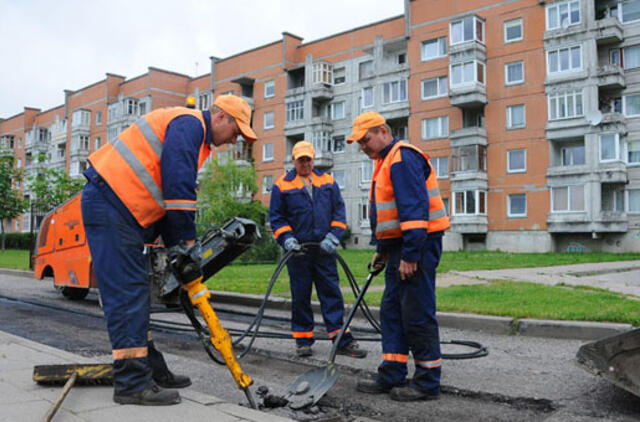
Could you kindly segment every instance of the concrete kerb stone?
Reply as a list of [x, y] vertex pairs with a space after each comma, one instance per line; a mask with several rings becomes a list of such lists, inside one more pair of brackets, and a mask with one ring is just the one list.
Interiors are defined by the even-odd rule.
[[13, 269], [4, 268], [0, 268], [0, 274], [8, 275], [12, 276], [21, 277], [26, 277], [33, 278], [33, 271], [29, 271]]
[[634, 328], [631, 324], [590, 322], [586, 321], [569, 321], [547, 320], [522, 319], [518, 321], [517, 333], [520, 335], [531, 336], [566, 339], [589, 340], [595, 340], [628, 331]]

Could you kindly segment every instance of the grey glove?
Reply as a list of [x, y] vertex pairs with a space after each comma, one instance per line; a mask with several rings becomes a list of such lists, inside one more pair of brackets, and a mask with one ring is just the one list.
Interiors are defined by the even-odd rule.
[[333, 254], [336, 250], [336, 249], [339, 244], [339, 240], [331, 233], [327, 233], [327, 234], [320, 244], [320, 247], [326, 252], [330, 254]]
[[283, 248], [287, 251], [293, 250], [295, 251], [299, 251], [301, 250], [301, 246], [297, 239], [295, 237], [291, 237], [284, 241]]

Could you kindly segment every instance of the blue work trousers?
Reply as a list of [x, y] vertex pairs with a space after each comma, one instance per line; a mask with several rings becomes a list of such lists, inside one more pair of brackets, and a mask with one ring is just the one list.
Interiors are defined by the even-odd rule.
[[[320, 302], [322, 315], [329, 337], [336, 338], [339, 333], [343, 323], [344, 307], [343, 299], [339, 284], [339, 279], [335, 257], [325, 253], [317, 247], [305, 254], [292, 256], [287, 263], [288, 270], [290, 277], [290, 284], [292, 296], [292, 333], [298, 345], [309, 345], [313, 344], [314, 315], [311, 306], [312, 283], [315, 283], [316, 291]], [[347, 331], [342, 337], [339, 347], [343, 347], [353, 340], [351, 333]]]
[[[114, 201], [120, 201], [102, 179], [98, 176], [85, 185], [81, 201], [82, 217], [101, 296], [111, 345], [113, 350], [122, 349], [147, 347], [149, 324], [150, 294], [146, 260], [143, 254], [144, 242], [144, 229], [138, 224], [130, 213], [126, 212]], [[147, 357], [114, 360], [114, 385], [116, 394], [130, 394], [144, 389], [151, 381], [151, 368]]]
[[389, 248], [385, 277], [385, 288], [382, 300], [380, 313], [382, 334], [383, 361], [378, 369], [377, 382], [388, 387], [404, 385], [407, 374], [407, 361], [410, 350], [416, 365], [412, 386], [418, 391], [434, 394], [440, 394], [441, 357], [438, 325], [436, 315], [435, 277], [442, 250], [442, 235], [427, 238], [421, 252], [421, 256], [416, 273], [410, 279], [402, 281], [399, 272], [399, 266], [401, 258], [401, 247]]

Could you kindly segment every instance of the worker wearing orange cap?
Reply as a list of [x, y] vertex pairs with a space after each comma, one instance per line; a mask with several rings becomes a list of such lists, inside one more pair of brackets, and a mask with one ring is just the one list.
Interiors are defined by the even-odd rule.
[[[314, 170], [314, 146], [308, 141], [299, 141], [293, 146], [292, 155], [295, 168], [284, 175], [276, 182], [272, 189], [269, 215], [271, 227], [277, 240], [285, 250], [301, 251], [301, 243], [319, 243], [320, 248], [311, 247], [303, 253], [292, 256], [287, 263], [292, 295], [292, 335], [296, 342], [297, 356], [304, 357], [312, 355], [314, 320], [311, 304], [312, 283], [315, 283], [323, 317], [329, 337], [333, 339], [337, 338], [343, 324], [344, 305], [334, 253], [341, 240], [346, 228], [345, 206], [338, 187], [331, 175]], [[364, 349], [360, 349], [350, 332], [344, 332], [336, 353], [356, 358], [365, 358], [367, 353]]]
[[150, 287], [143, 250], [145, 241], [161, 234], [166, 247], [181, 245], [187, 248], [197, 248], [195, 224], [197, 173], [214, 147], [235, 142], [240, 133], [249, 142], [257, 138], [250, 126], [251, 110], [245, 100], [232, 95], [218, 96], [210, 110], [203, 111], [179, 107], [158, 109], [147, 114], [88, 157], [91, 167], [84, 172], [87, 181], [81, 199], [82, 217], [101, 296], [114, 360], [114, 401], [121, 404], [166, 405], [180, 403], [180, 397], [176, 390], [164, 389], [190, 386], [190, 378], [172, 373], [148, 336]]
[[[435, 172], [426, 153], [412, 145], [394, 138], [386, 121], [380, 114], [370, 111], [356, 117], [348, 143], [357, 142], [362, 152], [375, 161], [370, 191], [370, 222], [377, 246], [372, 262], [386, 261], [385, 287], [380, 310], [383, 360], [375, 380], [361, 380], [356, 387], [359, 391], [372, 394], [389, 393], [392, 399], [399, 401], [435, 400], [440, 394], [441, 357], [436, 309], [435, 284], [436, 268], [441, 257], [443, 232], [449, 227], [449, 221], [439, 190]], [[409, 352], [414, 356], [415, 373], [409, 386], [406, 381]]]

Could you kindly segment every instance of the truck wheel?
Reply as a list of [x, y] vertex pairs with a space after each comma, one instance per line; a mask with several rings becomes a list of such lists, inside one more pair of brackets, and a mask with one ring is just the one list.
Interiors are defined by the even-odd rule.
[[72, 300], [80, 300], [84, 299], [87, 295], [90, 289], [86, 288], [75, 288], [66, 286], [62, 288], [62, 293], [65, 298]]

